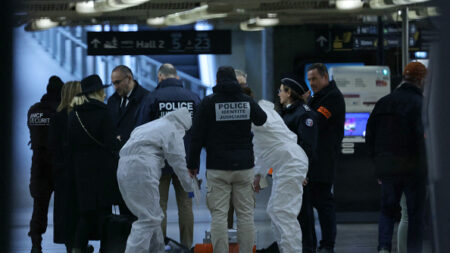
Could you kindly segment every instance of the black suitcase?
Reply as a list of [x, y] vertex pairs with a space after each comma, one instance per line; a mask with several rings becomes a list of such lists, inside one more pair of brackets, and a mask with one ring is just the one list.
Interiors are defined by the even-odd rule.
[[178, 242], [168, 237], [165, 238], [166, 252], [169, 253], [191, 253], [191, 250], [190, 250], [186, 247]]
[[129, 235], [131, 230], [132, 224], [136, 219], [135, 217], [127, 215], [117, 215], [113, 214], [106, 217], [103, 226], [101, 239], [100, 246], [100, 253], [124, 253], [126, 248], [127, 239]]

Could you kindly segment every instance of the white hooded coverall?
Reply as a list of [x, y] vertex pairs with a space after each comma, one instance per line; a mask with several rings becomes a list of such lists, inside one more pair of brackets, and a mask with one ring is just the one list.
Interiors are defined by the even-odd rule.
[[267, 120], [265, 124], [261, 126], [252, 125], [255, 162], [255, 175], [266, 176], [269, 167], [273, 167], [273, 172], [272, 176], [273, 180], [271, 196], [268, 203], [267, 212], [272, 222], [273, 230], [281, 253], [297, 253], [302, 252], [301, 231], [297, 218], [301, 207], [303, 190], [302, 185], [307, 173], [308, 167], [308, 158], [304, 151], [297, 143], [297, 136], [289, 130], [280, 116], [274, 109], [274, 104], [268, 101], [262, 100], [258, 103], [267, 115]]
[[195, 185], [186, 168], [185, 153], [183, 138], [186, 132], [192, 125], [191, 115], [185, 107], [168, 114], [161, 118], [140, 126], [133, 130], [129, 139], [120, 152], [120, 157], [117, 174], [120, 191], [127, 206], [138, 219], [133, 223], [126, 247], [126, 253], [157, 253], [164, 252], [164, 240], [161, 228], [161, 222], [164, 216], [159, 203], [159, 180], [161, 176], [161, 170], [164, 165], [164, 158], [171, 165], [186, 192], [193, 192]]

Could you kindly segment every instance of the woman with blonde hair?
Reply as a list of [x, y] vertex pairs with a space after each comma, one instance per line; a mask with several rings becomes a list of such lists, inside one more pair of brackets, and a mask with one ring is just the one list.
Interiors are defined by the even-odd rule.
[[50, 120], [49, 139], [50, 147], [54, 154], [53, 161], [54, 195], [54, 212], [53, 216], [54, 230], [54, 237], [53, 239], [55, 243], [65, 243], [67, 252], [71, 252], [71, 240], [73, 236], [75, 221], [77, 220], [75, 211], [74, 185], [71, 166], [69, 160], [69, 152], [67, 142], [67, 127], [68, 115], [72, 109], [70, 104], [74, 96], [81, 92], [81, 86], [79, 81], [69, 81], [64, 84], [61, 91], [61, 100], [56, 113]]
[[106, 215], [110, 214], [112, 204], [117, 203], [120, 196], [117, 184], [116, 175], [118, 157], [117, 153], [119, 144], [113, 121], [104, 102], [105, 96], [104, 88], [108, 85], [103, 85], [99, 75], [91, 75], [81, 80], [81, 93], [74, 97], [71, 103], [73, 109], [68, 116], [68, 143], [71, 150], [71, 161], [73, 165], [75, 184], [75, 192], [77, 203], [77, 210], [79, 214], [74, 236], [72, 253], [87, 252], [87, 246], [89, 239], [97, 240], [101, 238], [101, 228], [102, 222]]

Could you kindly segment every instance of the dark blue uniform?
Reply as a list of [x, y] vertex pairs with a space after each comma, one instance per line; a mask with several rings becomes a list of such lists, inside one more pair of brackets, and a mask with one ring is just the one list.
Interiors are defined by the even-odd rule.
[[301, 101], [299, 101], [282, 110], [281, 115], [285, 123], [291, 131], [295, 133], [298, 137], [297, 142], [300, 145], [307, 155], [310, 161], [312, 160], [316, 146], [317, 142], [318, 127], [315, 113], [311, 110], [309, 106], [305, 104]]
[[207, 154], [206, 169], [231, 170], [244, 170], [254, 167], [254, 159], [251, 129], [251, 122], [258, 126], [264, 124], [267, 118], [266, 114], [252, 98], [244, 94], [237, 82], [226, 82], [218, 83], [213, 89], [214, 93], [212, 95], [205, 97], [199, 107], [198, 112], [193, 122], [192, 131], [192, 135], [191, 152], [189, 153], [187, 165], [189, 169], [198, 169], [200, 154], [202, 147], [206, 147]]
[[[155, 90], [145, 99], [138, 121], [139, 125], [162, 117], [168, 113], [180, 108], [187, 108], [192, 115], [196, 112], [196, 108], [200, 102], [199, 96], [189, 90], [184, 88], [181, 81], [175, 78], [167, 78], [159, 83]], [[180, 242], [190, 249], [193, 241], [194, 219], [192, 211], [192, 201], [182, 187], [177, 176], [166, 161], [166, 165], [163, 169], [159, 184], [160, 201], [160, 205], [165, 215], [162, 224], [163, 235], [166, 236], [167, 216], [167, 206], [170, 184], [172, 184], [175, 190], [178, 209], [180, 236]], [[188, 131], [184, 138], [186, 153], [188, 153], [190, 138], [190, 131]]]
[[[309, 106], [303, 103], [300, 99], [299, 101], [282, 110], [281, 114], [284, 121], [290, 130], [296, 134], [298, 138], [298, 144], [303, 148], [309, 159], [309, 169], [311, 166], [311, 162], [314, 156], [317, 143], [318, 129], [316, 114]], [[300, 213], [297, 217], [302, 230], [302, 236], [303, 252], [315, 252], [312, 249], [316, 247], [315, 237], [314, 216], [310, 187], [308, 184], [303, 189], [303, 202]], [[309, 177], [310, 169], [308, 171], [307, 179]]]
[[55, 95], [45, 94], [42, 98], [40, 102], [31, 106], [28, 112], [28, 120], [27, 124], [30, 131], [31, 147], [33, 151], [31, 172], [30, 185], [30, 191], [33, 198], [33, 211], [32, 218], [30, 222], [30, 227], [29, 236], [31, 236], [33, 247], [37, 249], [41, 249], [41, 234], [45, 233], [47, 226], [47, 218], [48, 208], [53, 188], [53, 184], [52, 153], [49, 148], [48, 137], [48, 133], [51, 119], [55, 113], [59, 102], [59, 96]]
[[[164, 116], [165, 115], [170, 112], [180, 108], [187, 108], [192, 115], [193, 116], [200, 101], [200, 99], [198, 95], [189, 90], [184, 88], [182, 82], [175, 78], [169, 78], [160, 82], [154, 91], [145, 98], [143, 102], [139, 116], [137, 120], [137, 126], [141, 125]], [[190, 131], [188, 131], [184, 139], [186, 151], [187, 154], [188, 146], [186, 144], [190, 142]], [[166, 163], [166, 167], [163, 169], [163, 173], [173, 172], [170, 167]]]
[[[314, 252], [316, 245], [316, 237], [314, 233], [314, 220], [312, 212], [313, 206], [317, 209], [322, 230], [322, 239], [320, 242], [320, 248], [324, 248], [330, 250], [334, 248], [336, 233], [336, 223], [334, 199], [332, 189], [336, 171], [338, 154], [344, 134], [345, 110], [345, 103], [343, 95], [332, 80], [328, 85], [314, 95], [309, 104], [310, 107], [317, 112], [317, 120], [319, 131], [316, 152], [311, 164], [309, 173], [309, 182], [304, 191], [303, 205], [310, 210], [311, 218], [308, 219], [313, 233], [311, 240], [303, 239], [304, 252]], [[305, 244], [312, 245], [312, 251], [307, 251]], [[310, 201], [307, 201], [305, 196], [310, 196]]]

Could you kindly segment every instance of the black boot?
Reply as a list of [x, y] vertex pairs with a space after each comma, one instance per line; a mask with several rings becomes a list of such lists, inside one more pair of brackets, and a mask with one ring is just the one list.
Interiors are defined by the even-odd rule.
[[31, 253], [42, 253], [42, 246], [41, 248], [42, 236], [40, 235], [30, 235], [32, 242], [32, 246]]

